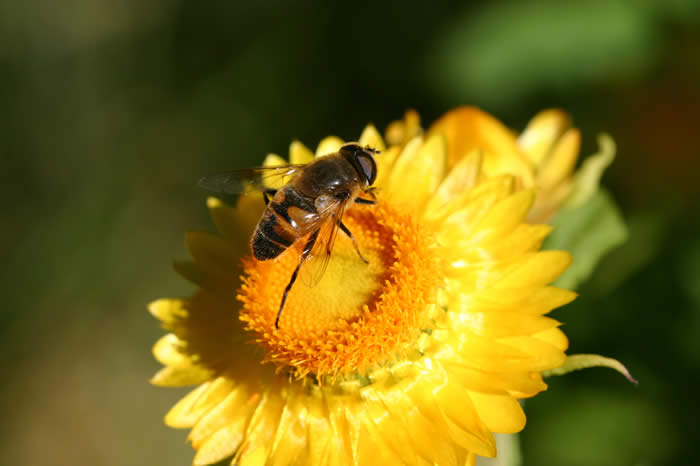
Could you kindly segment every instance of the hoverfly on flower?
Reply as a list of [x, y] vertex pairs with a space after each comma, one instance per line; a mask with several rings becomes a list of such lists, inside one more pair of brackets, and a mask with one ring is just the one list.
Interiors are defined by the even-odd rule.
[[[520, 137], [484, 111], [462, 107], [446, 114], [424, 132], [415, 111], [390, 126], [386, 140], [370, 123], [353, 144], [329, 135], [313, 151], [297, 141], [291, 142], [288, 159], [270, 153], [259, 168], [240, 170], [205, 178], [199, 184], [218, 193], [242, 194], [232, 206], [215, 197], [206, 200], [219, 233], [188, 232], [186, 243], [193, 260], [176, 262], [176, 271], [198, 286], [192, 297], [159, 299], [148, 307], [168, 331], [154, 346], [154, 355], [164, 366], [151, 381], [160, 386], [198, 385], [167, 413], [168, 426], [191, 429], [188, 439], [196, 451], [194, 465], [214, 464], [230, 457], [230, 463], [280, 466], [312, 464], [316, 465], [429, 464], [475, 465], [477, 456], [496, 457], [495, 433], [517, 433], [527, 422], [520, 400], [547, 390], [544, 375], [607, 363], [587, 357], [567, 359], [568, 339], [549, 313], [573, 300], [577, 293], [552, 285], [573, 260], [567, 251], [541, 249], [553, 227], [543, 223], [574, 196], [585, 198], [578, 179], [589, 187], [597, 185], [596, 170], [581, 170], [585, 176], [572, 176], [579, 138], [578, 130], [564, 132], [563, 112], [547, 112]], [[352, 208], [357, 203], [374, 204], [371, 208]], [[303, 279], [292, 288], [297, 272]]]
[[[282, 297], [275, 321], [275, 327], [279, 329], [279, 322], [286, 299], [301, 269], [304, 282], [311, 286], [318, 284], [328, 265], [338, 230], [342, 230], [351, 240], [361, 260], [368, 263], [361, 253], [356, 240], [342, 220], [344, 212], [354, 204], [376, 205], [376, 200], [359, 197], [362, 193], [372, 195], [371, 186], [377, 177], [377, 167], [373, 156], [380, 151], [353, 143], [346, 143], [337, 151], [318, 158], [307, 164], [289, 164], [271, 167], [257, 167], [241, 169], [205, 177], [200, 180], [200, 186], [215, 192], [234, 194], [248, 194], [252, 192], [262, 192], [266, 207], [252, 237], [250, 246], [255, 260], [266, 261], [276, 258], [299, 239], [306, 238], [304, 247]], [[273, 186], [286, 178], [290, 180], [277, 189]]]

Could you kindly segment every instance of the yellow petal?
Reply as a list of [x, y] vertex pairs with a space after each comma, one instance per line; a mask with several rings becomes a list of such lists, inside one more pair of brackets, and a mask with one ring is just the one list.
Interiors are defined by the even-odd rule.
[[394, 165], [388, 187], [384, 192], [385, 196], [393, 202], [409, 204], [416, 210], [420, 209], [434, 193], [444, 176], [446, 168], [446, 155], [444, 138], [437, 134], [422, 145], [420, 139], [415, 139], [406, 146]]
[[186, 343], [178, 338], [175, 334], [170, 333], [163, 336], [157, 341], [152, 350], [154, 357], [162, 364], [168, 366], [180, 368], [188, 368], [193, 366], [194, 364], [192, 357], [183, 351]]
[[151, 302], [148, 306], [149, 312], [161, 321], [166, 326], [173, 324], [175, 322], [184, 318], [188, 315], [184, 301], [180, 299], [172, 299], [164, 298]]
[[422, 131], [420, 124], [420, 115], [414, 110], [407, 110], [404, 115], [404, 119], [392, 122], [388, 126], [385, 132], [387, 143], [391, 146], [401, 146], [415, 137], [420, 135]]
[[436, 219], [444, 215], [445, 207], [449, 205], [451, 201], [468, 192], [475, 186], [479, 176], [482, 158], [480, 151], [475, 150], [463, 158], [452, 168], [429, 201], [425, 208], [425, 214], [427, 219]]
[[205, 414], [212, 408], [221, 402], [231, 391], [233, 387], [233, 382], [225, 377], [219, 377], [215, 379], [204, 383], [199, 387], [191, 392], [170, 409], [165, 418], [166, 425], [177, 428], [192, 427]]
[[243, 427], [237, 424], [232, 424], [223, 427], [208, 438], [206, 442], [199, 449], [193, 461], [193, 466], [202, 466], [211, 465], [220, 461], [232, 455], [236, 450], [242, 439], [242, 431]]
[[471, 241], [499, 239], [511, 233], [513, 229], [523, 221], [531, 207], [534, 201], [535, 196], [533, 190], [524, 190], [510, 196], [494, 205], [474, 228], [475, 233]]
[[461, 434], [460, 445], [481, 456], [492, 457], [496, 456], [495, 440], [492, 434], [486, 428], [479, 418], [473, 404], [466, 396], [465, 390], [454, 383], [451, 378], [448, 383], [435, 387], [435, 398], [440, 408], [441, 412], [449, 423], [455, 434]]
[[389, 457], [399, 462], [406, 464], [416, 464], [419, 460], [414, 450], [405, 448], [405, 444], [410, 444], [411, 441], [406, 431], [395, 418], [390, 415], [384, 405], [374, 400], [367, 400], [360, 408], [362, 412], [360, 416], [360, 421], [375, 443], [381, 444], [384, 450], [385, 456]]
[[367, 146], [382, 151], [386, 149], [384, 142], [380, 134], [376, 128], [373, 124], [368, 124], [364, 129], [358, 141], [360, 145], [364, 147]]
[[264, 466], [266, 462], [267, 456], [266, 447], [265, 449], [264, 445], [260, 445], [255, 448], [247, 451], [239, 457], [239, 461], [234, 464], [242, 466]]
[[[289, 181], [290, 177], [267, 177], [262, 181], [265, 188], [270, 189], [277, 190], [282, 187]], [[264, 160], [263, 165], [265, 167], [271, 167], [287, 165], [288, 161], [276, 154], [268, 154]]]
[[299, 460], [307, 446], [307, 412], [305, 404], [305, 396], [301, 396], [300, 390], [296, 387], [292, 387], [289, 395], [288, 402], [284, 407], [280, 417], [279, 425], [272, 446], [269, 463], [276, 466], [284, 466], [294, 464], [303, 464]]
[[493, 259], [507, 260], [512, 257], [539, 250], [543, 241], [551, 232], [553, 228], [551, 226], [542, 224], [538, 225], [520, 224], [508, 235], [497, 240], [492, 243], [493, 248], [490, 255]]
[[[389, 448], [388, 444], [376, 439], [381, 438], [381, 434], [373, 429], [373, 424], [368, 418], [366, 411], [366, 407], [365, 403], [348, 402], [346, 414], [350, 428], [350, 436], [352, 440], [353, 462], [354, 465], [374, 464], [386, 464], [391, 465], [403, 463], [393, 450]], [[411, 464], [424, 464], [418, 460]]]
[[353, 454], [352, 442], [350, 436], [350, 427], [345, 413], [347, 400], [343, 397], [336, 396], [332, 393], [328, 393], [324, 398], [328, 412], [329, 422], [331, 431], [330, 435], [333, 440], [333, 447], [330, 449], [328, 463], [330, 465], [351, 465]]
[[437, 432], [444, 433], [448, 432], [448, 426], [437, 402], [434, 392], [435, 387], [441, 386], [448, 382], [447, 374], [440, 370], [436, 370], [432, 358], [425, 358], [421, 363], [427, 371], [422, 373], [418, 378], [401, 390], [407, 404], [411, 404], [420, 407], [421, 414], [429, 425]]
[[489, 430], [496, 433], [514, 433], [519, 432], [524, 428], [526, 421], [525, 415], [519, 403], [512, 397], [508, 395], [498, 395], [475, 392], [468, 392], [478, 413], [479, 417], [486, 425]]
[[276, 390], [270, 390], [263, 395], [261, 400], [258, 404], [248, 424], [245, 434], [245, 440], [234, 457], [233, 464], [264, 464], [270, 452], [272, 443], [278, 428], [279, 422], [286, 401]]
[[467, 193], [466, 196], [462, 196], [452, 201], [446, 209], [452, 213], [444, 219], [440, 234], [446, 234], [445, 240], [447, 244], [461, 241], [476, 232], [475, 227], [490, 210], [492, 206], [508, 196], [513, 191], [513, 178], [509, 176], [500, 176], [489, 179]]
[[276, 154], [269, 153], [265, 158], [263, 162], [263, 166], [266, 167], [272, 167], [286, 165], [288, 162], [283, 158]]
[[328, 418], [325, 414], [324, 407], [322, 399], [314, 397], [309, 397], [306, 402], [308, 411], [307, 412], [309, 443], [309, 455], [310, 459], [309, 464], [326, 464], [330, 451], [332, 445], [331, 432]]
[[[561, 360], [563, 353], [552, 346], [530, 337], [516, 337], [502, 338], [497, 341], [471, 332], [465, 332], [462, 336], [463, 340], [456, 345], [458, 354], [470, 354], [470, 359], [461, 360], [463, 364], [469, 367], [487, 372], [501, 372], [535, 370], [541, 366], [545, 366], [543, 370], [550, 367], [541, 360], [556, 350], [558, 359]], [[450, 355], [451, 359], [456, 356]], [[438, 333], [433, 330], [433, 334]]]
[[482, 166], [482, 171], [487, 175], [491, 177], [507, 174], [514, 176], [518, 188], [531, 188], [535, 185], [533, 168], [527, 163], [525, 163], [519, 155], [507, 154], [494, 154], [490, 152], [484, 151], [484, 156]]
[[157, 372], [149, 381], [154, 385], [166, 387], [178, 387], [196, 385], [204, 382], [211, 378], [213, 371], [199, 366], [183, 368], [166, 367]]
[[564, 333], [558, 328], [551, 328], [537, 333], [532, 336], [555, 347], [564, 352], [568, 347], [568, 339]]
[[570, 177], [574, 169], [579, 152], [581, 137], [580, 132], [576, 129], [569, 129], [557, 143], [553, 150], [551, 155], [546, 161], [537, 173], [536, 182], [539, 187], [544, 191], [551, 190]]
[[338, 151], [343, 144], [343, 140], [335, 136], [328, 136], [321, 141], [318, 146], [316, 150], [315, 157], [318, 157], [330, 154]]
[[563, 251], [542, 251], [540, 252], [526, 255], [514, 265], [512, 269], [495, 286], [500, 289], [509, 288], [535, 287], [549, 284], [561, 275], [571, 263], [572, 259], [571, 255], [567, 252]]
[[[444, 387], [448, 381], [445, 379], [446, 375], [439, 370], [430, 374], [426, 374], [410, 387], [406, 392], [435, 427], [438, 431], [446, 433], [452, 443], [468, 450], [481, 452], [487, 455], [491, 453], [490, 436], [486, 433], [483, 425], [479, 422], [475, 412], [470, 413], [470, 419], [461, 419], [462, 423], [471, 421], [474, 431], [466, 431], [446, 414], [440, 404], [442, 397], [449, 394], [440, 392], [437, 387]], [[441, 458], [434, 458], [434, 463], [443, 464], [455, 461], [459, 454], [456, 448], [448, 450], [449, 456]]]
[[560, 348], [545, 342], [533, 336], [521, 336], [517, 337], [499, 338], [499, 342], [509, 345], [524, 353], [528, 356], [519, 367], [520, 370], [525, 369], [539, 372], [558, 367], [564, 364], [566, 360], [566, 356]]
[[454, 166], [458, 160], [475, 149], [479, 149], [495, 154], [514, 154], [519, 152], [513, 133], [501, 123], [490, 115], [475, 107], [462, 106], [447, 112], [428, 129], [427, 136], [429, 137], [437, 133], [441, 133], [447, 138], [449, 165]]
[[404, 144], [402, 143], [406, 140], [405, 133], [404, 122], [400, 120], [396, 120], [391, 122], [387, 127], [385, 131], [385, 138], [388, 144], [392, 146]]
[[196, 411], [193, 407], [210, 386], [211, 382], [206, 382], [193, 390], [180, 400], [171, 408], [166, 416], [165, 421], [166, 425], [176, 428], [190, 428], [201, 416], [204, 411]]
[[577, 295], [575, 292], [550, 286], [533, 289], [529, 287], [508, 289], [508, 293], [504, 293], [502, 289], [495, 288], [491, 288], [481, 291], [477, 297], [478, 301], [475, 305], [484, 310], [495, 309], [514, 309], [520, 312], [531, 312], [544, 314], [554, 309], [569, 303], [575, 299]]
[[242, 440], [245, 429], [244, 421], [248, 420], [248, 415], [252, 408], [247, 404], [247, 400], [249, 393], [245, 386], [239, 385], [233, 388], [219, 403], [211, 408], [207, 414], [198, 421], [190, 433], [189, 437], [194, 448], [198, 449], [209, 440], [211, 436], [221, 429], [227, 426], [234, 426], [238, 427], [239, 441]]
[[566, 129], [570, 127], [571, 121], [567, 113], [557, 109], [549, 109], [540, 112], [532, 118], [525, 129], [520, 135], [518, 139], [518, 144], [535, 166], [540, 165], [545, 159], [549, 153], [554, 143]]
[[374, 184], [380, 191], [387, 187], [388, 181], [391, 177], [393, 165], [401, 152], [401, 147], [397, 146], [393, 146], [391, 147], [375, 157], [375, 161], [377, 166], [377, 178]]
[[532, 372], [519, 371], [507, 372], [488, 372], [472, 368], [460, 363], [456, 359], [449, 362], [444, 362], [445, 367], [449, 370], [450, 378], [460, 385], [465, 389], [486, 393], [503, 394], [516, 392], [525, 396], [532, 396], [546, 389], [547, 385], [542, 381], [541, 377], [532, 377]]
[[443, 115], [428, 131], [428, 137], [435, 134], [444, 134], [447, 140], [449, 167], [454, 166], [460, 159], [473, 150], [480, 150], [484, 155], [483, 171], [491, 176], [503, 174], [509, 174], [515, 176], [524, 187], [533, 187], [534, 179], [533, 166], [517, 145], [514, 133], [493, 117], [475, 107], [460, 107]]
[[295, 140], [290, 145], [289, 151], [291, 164], [305, 164], [309, 163], [313, 160], [314, 156], [313, 152], [300, 142]]
[[422, 413], [419, 407], [407, 395], [407, 391], [416, 388], [407, 384], [405, 389], [395, 389], [388, 391], [377, 391], [377, 395], [388, 409], [391, 415], [400, 420], [400, 425], [408, 432], [412, 446], [421, 457], [429, 463], [446, 464], [454, 464], [455, 453], [452, 448], [431, 420]]
[[508, 311], [497, 311], [481, 312], [465, 310], [464, 312], [450, 312], [451, 324], [456, 331], [468, 330], [482, 336], [496, 338], [533, 334], [560, 325], [556, 320], [536, 314]]

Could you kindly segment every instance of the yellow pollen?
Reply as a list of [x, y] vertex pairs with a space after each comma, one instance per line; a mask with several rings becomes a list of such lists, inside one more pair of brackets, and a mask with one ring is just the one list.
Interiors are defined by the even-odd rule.
[[300, 277], [291, 289], [277, 329], [274, 324], [283, 292], [299, 259], [306, 238], [300, 239], [274, 261], [257, 261], [249, 257], [244, 260], [244, 280], [237, 299], [243, 303], [240, 318], [255, 336], [255, 342], [265, 347], [265, 359], [299, 377], [314, 373], [318, 378], [360, 373], [403, 356], [425, 326], [428, 305], [433, 303], [439, 277], [432, 232], [415, 222], [409, 214], [380, 202], [377, 206], [351, 208], [344, 217], [344, 222], [355, 237], [363, 255], [370, 263], [366, 264], [359, 258], [350, 239], [339, 232], [327, 270], [319, 283], [311, 289]]

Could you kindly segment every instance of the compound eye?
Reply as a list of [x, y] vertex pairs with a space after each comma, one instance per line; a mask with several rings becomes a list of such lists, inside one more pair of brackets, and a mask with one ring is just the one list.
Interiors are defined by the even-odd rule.
[[357, 158], [359, 164], [366, 179], [367, 179], [368, 185], [372, 185], [376, 178], [377, 173], [376, 165], [374, 160], [371, 156], [365, 155], [359, 155]]
[[341, 147], [341, 151], [345, 151], [351, 153], [355, 153], [362, 150], [362, 149], [358, 144], [354, 143], [346, 143]]

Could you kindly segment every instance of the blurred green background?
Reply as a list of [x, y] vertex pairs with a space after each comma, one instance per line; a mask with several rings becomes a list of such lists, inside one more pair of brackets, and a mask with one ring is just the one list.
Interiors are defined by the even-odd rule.
[[636, 388], [611, 370], [593, 369], [550, 380], [550, 390], [527, 403], [528, 425], [522, 437], [525, 465], [671, 465], [697, 462], [698, 414], [696, 391], [700, 377], [700, 145], [700, 2], [691, 0], [554, 2], [345, 2], [186, 2], [182, 0], [68, 0], [61, 2], [32, 0], [0, 3], [0, 182], [3, 305], [0, 309], [0, 345], [3, 373], [0, 389], [0, 463], [30, 465], [190, 465], [192, 454], [183, 432], [165, 428], [161, 417], [185, 391], [155, 388], [146, 382], [158, 367], [149, 349], [162, 332], [144, 305], [157, 297], [186, 295], [193, 290], [170, 269], [171, 260], [186, 257], [182, 233], [188, 229], [212, 229], [196, 180], [203, 174], [258, 163], [268, 151], [283, 154], [294, 137], [313, 147], [327, 133], [354, 140], [369, 120], [382, 130], [408, 108], [418, 109], [425, 125], [458, 104], [477, 104], [518, 130], [540, 109], [559, 106], [571, 112], [584, 137], [583, 154], [594, 153], [598, 131], [608, 131], [618, 142], [618, 158], [604, 178], [630, 225], [630, 242], [607, 257], [573, 304], [556, 312], [571, 340], [571, 352], [598, 352], [622, 360], [641, 382]]

